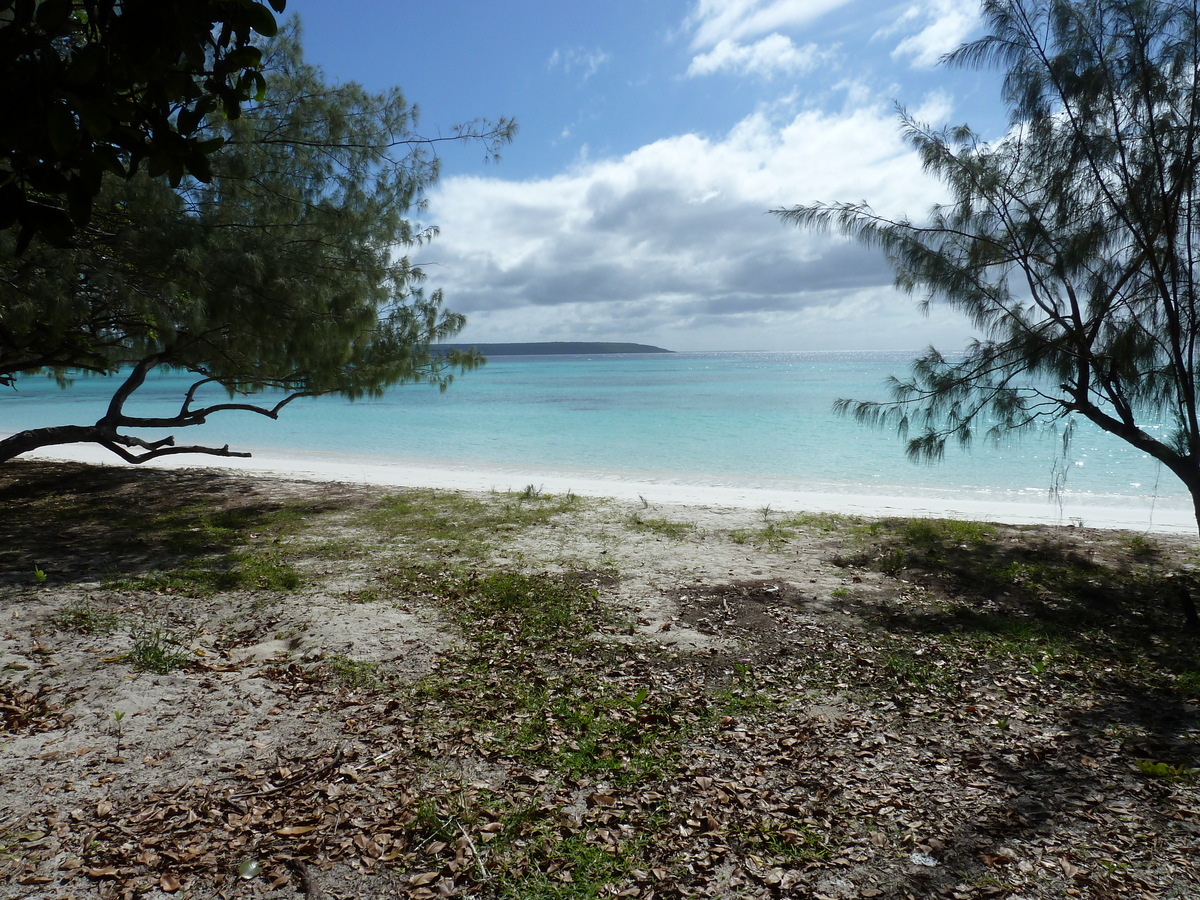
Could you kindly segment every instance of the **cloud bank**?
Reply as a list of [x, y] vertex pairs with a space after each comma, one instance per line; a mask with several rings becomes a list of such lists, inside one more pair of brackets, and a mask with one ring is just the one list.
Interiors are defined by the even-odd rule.
[[[916, 348], [931, 342], [957, 344], [970, 332], [963, 321], [947, 313], [925, 320], [894, 287], [887, 260], [840, 238], [787, 227], [766, 211], [816, 201], [868, 201], [883, 215], [919, 215], [944, 196], [902, 139], [892, 104], [878, 87], [847, 72], [835, 40], [806, 40], [807, 29], [833, 12], [850, 13], [853, 0], [698, 0], [678, 32], [687, 38], [690, 63], [674, 77], [692, 83], [723, 77], [761, 86], [753, 109], [720, 135], [690, 131], [654, 140], [621, 155], [591, 160], [584, 147], [573, 166], [552, 177], [518, 181], [494, 177], [450, 177], [430, 195], [430, 211], [442, 233], [423, 261], [431, 282], [445, 288], [449, 307], [468, 314], [467, 341], [594, 339], [643, 341], [677, 349], [851, 349]], [[894, 19], [882, 30], [870, 24], [862, 40], [890, 42], [890, 56], [920, 66], [962, 40], [976, 23], [961, 0], [924, 0], [894, 9]], [[551, 66], [586, 73], [607, 61], [601, 50], [554, 56]], [[915, 116], [938, 123], [951, 113], [952, 97], [934, 89]]]
[[[517, 182], [485, 178], [457, 178], [447, 181], [431, 199], [443, 235], [432, 249], [431, 279], [445, 288], [452, 308], [467, 313], [477, 340], [550, 340], [564, 337], [641, 340], [681, 349], [770, 349], [862, 346], [864, 329], [852, 324], [866, 315], [883, 338], [881, 346], [918, 346], [930, 323], [917, 324], [910, 301], [896, 298], [889, 267], [881, 257], [838, 238], [804, 233], [783, 225], [766, 210], [808, 201], [870, 198], [879, 211], [892, 214], [927, 208], [937, 197], [937, 187], [922, 174], [918, 161], [902, 142], [892, 110], [880, 106], [836, 116], [808, 109], [783, 120], [756, 112], [717, 140], [690, 133], [657, 141], [619, 158], [588, 163], [553, 178]], [[763, 325], [775, 336], [774, 347], [761, 347]]]

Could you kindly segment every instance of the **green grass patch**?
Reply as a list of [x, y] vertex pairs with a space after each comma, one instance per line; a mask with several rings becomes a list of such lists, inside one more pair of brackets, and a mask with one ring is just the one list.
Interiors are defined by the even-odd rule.
[[563, 838], [547, 834], [536, 867], [530, 867], [518, 875], [505, 878], [497, 893], [505, 900], [588, 900], [611, 896], [611, 885], [621, 883], [637, 865], [638, 859], [630, 841], [624, 841], [615, 851], [588, 840], [585, 836], [576, 834]]
[[1170, 783], [1195, 784], [1200, 783], [1200, 767], [1192, 767], [1180, 765], [1173, 765], [1162, 762], [1145, 759], [1135, 760], [1136, 767], [1149, 777]]
[[546, 524], [558, 517], [581, 507], [585, 501], [573, 494], [558, 495], [546, 494], [531, 486], [521, 492], [498, 494], [484, 498], [443, 491], [413, 489], [384, 498], [360, 516], [361, 523], [392, 540], [400, 540], [418, 548], [476, 558], [481, 557], [502, 536], [517, 530]]
[[493, 637], [497, 634], [526, 645], [550, 642], [571, 642], [596, 628], [602, 618], [596, 588], [579, 575], [527, 574], [508, 570], [486, 574], [469, 574], [450, 587], [452, 603], [448, 610], [467, 636]]
[[72, 602], [61, 610], [54, 620], [59, 627], [84, 634], [101, 634], [115, 632], [120, 626], [120, 616], [113, 611], [99, 607], [90, 599]]
[[175, 632], [158, 626], [140, 626], [131, 632], [133, 648], [122, 658], [136, 670], [157, 674], [166, 674], [184, 668], [189, 665], [193, 658], [188, 646], [186, 637]]
[[382, 685], [380, 664], [374, 662], [354, 659], [341, 654], [330, 654], [323, 657], [322, 661], [333, 677], [351, 689], [375, 689]]
[[295, 591], [304, 584], [303, 576], [275, 547], [232, 551], [219, 556], [211, 556], [196, 560], [186, 566], [129, 578], [110, 579], [106, 584], [114, 589], [155, 591], [201, 597], [224, 591]]
[[695, 532], [696, 527], [693, 523], [672, 521], [663, 518], [643, 517], [640, 513], [636, 512], [629, 516], [627, 521], [629, 526], [636, 531], [656, 534], [676, 539], [680, 539]]

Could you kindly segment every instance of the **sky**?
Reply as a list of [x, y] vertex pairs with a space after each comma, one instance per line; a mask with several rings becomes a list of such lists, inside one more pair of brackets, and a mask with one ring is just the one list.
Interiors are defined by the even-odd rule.
[[942, 67], [940, 56], [981, 33], [977, 0], [449, 0], [429, 4], [383, 0], [288, 0], [286, 13], [300, 16], [306, 57], [332, 81], [356, 81], [373, 90], [396, 86], [420, 109], [419, 130], [424, 137], [445, 136], [461, 121], [514, 117], [520, 130], [499, 161], [489, 162], [480, 146], [439, 145], [441, 176], [416, 220], [439, 228], [437, 240], [410, 253], [453, 310], [469, 318], [460, 340], [475, 342], [576, 340], [635, 341], [677, 350], [803, 350], [956, 349], [972, 335], [968, 322], [940, 307], [923, 316], [914, 297], [897, 292], [884, 257], [834, 236], [802, 231], [769, 214], [767, 210], [820, 201], [866, 201], [883, 214], [918, 218], [946, 196], [902, 138], [896, 104], [932, 125], [969, 123], [987, 139], [1003, 135], [998, 73]]

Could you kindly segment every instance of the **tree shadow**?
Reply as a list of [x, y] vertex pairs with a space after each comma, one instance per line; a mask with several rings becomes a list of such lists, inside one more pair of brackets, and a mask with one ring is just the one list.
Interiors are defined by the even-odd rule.
[[[196, 470], [165, 470], [19, 461], [7, 464], [0, 472], [0, 584], [33, 584], [36, 570], [44, 573], [47, 584], [66, 584], [97, 581], [118, 572], [127, 577], [170, 568], [206, 557], [219, 556], [245, 544], [257, 531], [269, 529], [284, 514], [297, 512], [297, 504], [271, 496], [268, 489], [256, 482], [221, 473]], [[328, 503], [300, 503], [301, 513], [317, 512]]]
[[[1137, 803], [1149, 832], [1165, 833], [1182, 828], [1171, 793], [1180, 788], [1194, 795], [1194, 775], [1173, 781], [1172, 772], [1187, 773], [1200, 764], [1200, 669], [1196, 636], [1171, 600], [1175, 586], [1194, 577], [1184, 568], [1186, 553], [1150, 552], [1148, 543], [1120, 533], [1088, 535], [1088, 540], [1059, 540], [1042, 530], [1002, 529], [985, 539], [920, 541], [888, 529], [857, 560], [924, 589], [921, 602], [867, 602], [859, 610], [886, 632], [936, 641], [963, 662], [965, 679], [977, 690], [989, 682], [989, 669], [1023, 669], [1029, 661], [1027, 705], [1053, 704], [1051, 739], [986, 741], [959, 764], [1005, 786], [1012, 804], [964, 824], [952, 841], [954, 878], [1002, 881], [1008, 861], [995, 855], [997, 847], [1036, 845], [1039, 835], [1075, 829], [1094, 847], [1103, 845], [1104, 819], [1115, 796]], [[1117, 858], [1112, 867], [1064, 867], [1064, 878], [1098, 897], [1122, 896], [1136, 884]]]
[[1177, 596], [1182, 588], [1195, 592], [1198, 585], [1184, 555], [1143, 537], [1119, 532], [1089, 532], [1085, 543], [1072, 531], [1065, 540], [1044, 529], [998, 528], [994, 533], [960, 542], [952, 532], [942, 536], [921, 529], [918, 540], [898, 527], [858, 556], [859, 563], [927, 588], [945, 599], [933, 605], [876, 608], [871, 615], [884, 627], [924, 633], [989, 635], [999, 640], [1038, 640], [1101, 660], [1135, 666], [1148, 661], [1180, 672], [1200, 668], [1196, 652], [1199, 634], [1190, 633]]

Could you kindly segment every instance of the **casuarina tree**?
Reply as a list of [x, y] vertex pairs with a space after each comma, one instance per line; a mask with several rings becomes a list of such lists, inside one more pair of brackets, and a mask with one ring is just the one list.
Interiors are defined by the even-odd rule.
[[[834, 229], [887, 253], [900, 287], [966, 313], [980, 335], [961, 354], [945, 355], [933, 349], [914, 362], [910, 378], [893, 379], [890, 402], [843, 401], [840, 408], [867, 422], [897, 425], [913, 458], [938, 458], [948, 439], [968, 444], [975, 436], [1023, 429], [1078, 415], [1160, 462], [1188, 487], [1200, 522], [1200, 307], [1196, 298], [1200, 244], [1200, 13], [1196, 4], [1177, 0], [988, 0], [982, 7], [988, 34], [945, 58], [946, 65], [1001, 67], [1010, 123], [1004, 138], [989, 145], [967, 126], [934, 130], [902, 114], [903, 127], [927, 169], [944, 183], [951, 199], [920, 220], [885, 218], [861, 203], [815, 204], [772, 211], [799, 226]], [[1188, 598], [1188, 618], [1196, 625], [1195, 607]]]
[[[66, 385], [78, 373], [112, 376], [116, 386], [107, 410], [97, 422], [35, 428], [0, 439], [0, 462], [39, 447], [78, 442], [95, 442], [133, 463], [186, 451], [241, 457], [227, 447], [178, 446], [173, 435], [150, 437], [144, 431], [199, 425], [218, 412], [242, 410], [274, 417], [296, 397], [334, 393], [352, 398], [377, 394], [390, 385], [418, 380], [446, 385], [452, 367], [473, 364], [472, 356], [431, 356], [430, 345], [458, 333], [465, 320], [443, 309], [441, 293], [422, 291], [422, 272], [405, 254], [435, 234], [411, 220], [439, 169], [432, 141], [419, 137], [413, 108], [398, 90], [375, 94], [353, 84], [332, 85], [302, 59], [296, 30], [288, 29], [262, 51], [269, 85], [262, 99], [248, 105], [236, 120], [214, 110], [207, 128], [225, 144], [211, 159], [211, 181], [183, 178], [178, 187], [148, 173], [105, 181], [91, 220], [67, 249], [37, 244], [20, 256], [12, 252], [16, 228], [0, 235], [0, 322], [0, 385], [19, 386], [18, 373], [49, 372]], [[153, 416], [133, 414], [128, 405], [153, 371], [163, 369], [195, 375], [173, 413]], [[511, 121], [465, 125], [448, 139], [481, 141], [493, 155], [514, 133]], [[270, 391], [266, 403], [254, 400], [261, 391]]]

